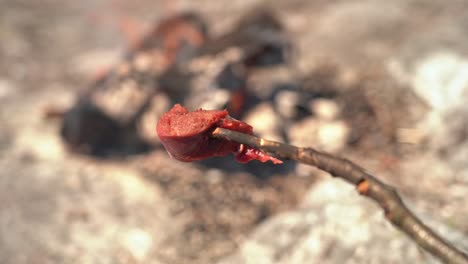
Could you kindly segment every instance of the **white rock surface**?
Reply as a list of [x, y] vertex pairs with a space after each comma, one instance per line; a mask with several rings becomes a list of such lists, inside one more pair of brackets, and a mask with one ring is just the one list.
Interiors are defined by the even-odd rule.
[[[419, 249], [417, 245], [386, 221], [381, 210], [373, 203], [364, 197], [360, 197], [350, 185], [338, 179], [327, 179], [314, 186], [306, 196], [301, 207], [296, 210], [281, 214], [263, 223], [240, 247], [239, 252], [222, 260], [218, 264], [252, 264], [257, 263], [270, 264], [331, 263], [440, 263], [435, 259]], [[436, 224], [448, 239], [458, 244], [468, 248], [468, 242], [458, 233]], [[382, 256], [382, 250], [388, 253]]]
[[39, 94], [31, 94], [21, 97], [22, 111], [16, 112], [17, 100], [6, 101], [1, 107], [0, 117], [2, 128], [0, 139], [4, 136], [3, 129], [8, 129], [13, 139], [0, 147], [0, 211], [0, 263], [121, 263], [125, 262], [158, 263], [153, 260], [154, 248], [164, 247], [163, 241], [177, 229], [178, 221], [171, 218], [168, 207], [170, 203], [164, 196], [158, 185], [150, 184], [139, 171], [119, 162], [104, 163], [83, 158], [72, 157], [66, 152], [57, 132], [57, 127], [43, 120], [41, 114], [41, 107], [48, 99], [59, 94], [62, 99], [67, 97], [63, 91], [44, 91]]
[[436, 111], [441, 112], [456, 107], [466, 105], [466, 99], [468, 96], [468, 58], [452, 52], [447, 51], [445, 52], [437, 52], [428, 56], [423, 58], [417, 65], [411, 81], [412, 86], [418, 95], [422, 98]]
[[468, 169], [468, 164], [466, 161], [468, 145], [468, 141], [465, 140], [468, 135], [468, 129], [466, 125], [468, 120], [468, 58], [456, 52], [447, 50], [441, 51], [436, 50], [415, 60], [413, 73], [407, 75], [406, 79], [418, 96], [424, 100], [430, 107], [430, 109], [425, 118], [416, 124], [417, 130], [422, 132], [432, 150], [443, 154], [451, 167], [454, 168], [456, 173], [460, 173], [464, 175], [463, 171]]

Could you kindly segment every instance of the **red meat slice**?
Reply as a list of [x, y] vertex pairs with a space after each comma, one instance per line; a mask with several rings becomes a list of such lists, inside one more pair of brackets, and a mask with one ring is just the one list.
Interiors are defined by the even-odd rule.
[[262, 162], [272, 161], [275, 164], [281, 164], [281, 161], [261, 151], [236, 142], [210, 137], [211, 132], [217, 127], [224, 128], [252, 135], [253, 133], [253, 128], [244, 122], [231, 118], [226, 110], [203, 110], [201, 109], [191, 112], [177, 103], [170, 111], [164, 114], [157, 124], [157, 133], [163, 145], [171, 157], [181, 161], [189, 162], [203, 159], [215, 156], [224, 156], [232, 152], [235, 156], [236, 160], [242, 163], [248, 162], [252, 160], [258, 160]]

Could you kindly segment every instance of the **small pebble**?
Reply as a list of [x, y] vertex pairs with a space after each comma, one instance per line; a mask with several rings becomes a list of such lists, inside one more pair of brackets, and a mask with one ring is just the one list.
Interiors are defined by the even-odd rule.
[[338, 117], [340, 110], [338, 104], [332, 100], [328, 99], [317, 99], [312, 101], [311, 100], [310, 107], [311, 111], [316, 114], [319, 119], [329, 121], [334, 120]]
[[271, 140], [278, 141], [282, 141], [280, 134], [280, 130], [281, 120], [275, 112], [272, 104], [268, 103], [261, 103], [249, 112], [245, 118], [244, 121], [254, 127], [254, 132], [264, 138]]
[[296, 115], [297, 113], [297, 109], [296, 107], [299, 103], [300, 97], [299, 93], [293, 91], [283, 90], [285, 91], [281, 91], [276, 95], [275, 100], [275, 102], [277, 107], [277, 111], [284, 117], [289, 119], [293, 119]]

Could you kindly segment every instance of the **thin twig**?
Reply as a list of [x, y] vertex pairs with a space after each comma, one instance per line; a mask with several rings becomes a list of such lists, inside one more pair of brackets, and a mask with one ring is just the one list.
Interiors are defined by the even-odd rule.
[[329, 154], [319, 152], [311, 148], [301, 148], [286, 144], [267, 140], [246, 134], [226, 129], [216, 128], [212, 133], [213, 137], [225, 139], [247, 145], [275, 155], [281, 158], [290, 159], [314, 166], [331, 174], [332, 176], [341, 178], [350, 183], [356, 186], [359, 193], [369, 197], [374, 200], [383, 208], [386, 218], [394, 225], [404, 232], [420, 246], [433, 255], [446, 263], [468, 264], [468, 256], [463, 252], [443, 239], [427, 226], [410, 211], [404, 204], [401, 198], [393, 187], [379, 180], [374, 176], [369, 174], [363, 169], [347, 159], [339, 158], [333, 156]]

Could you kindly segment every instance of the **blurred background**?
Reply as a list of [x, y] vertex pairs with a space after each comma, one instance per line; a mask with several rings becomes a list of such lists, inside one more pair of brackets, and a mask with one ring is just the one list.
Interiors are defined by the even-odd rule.
[[257, 134], [263, 137], [300, 146], [308, 146], [349, 158], [380, 178], [398, 188], [405, 202], [423, 221], [460, 248], [468, 251], [468, 162], [468, 7], [464, 0], [328, 1], [261, 1], [107, 0], [59, 1], [0, 0], [0, 263], [26, 263], [439, 263], [386, 221], [379, 207], [356, 193], [353, 187], [313, 168], [288, 161], [279, 166], [257, 162], [238, 165], [231, 156], [184, 164], [170, 158], [156, 136], [155, 127], [159, 117], [177, 102], [189, 108], [228, 109], [232, 115], [253, 125]]

